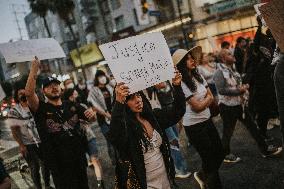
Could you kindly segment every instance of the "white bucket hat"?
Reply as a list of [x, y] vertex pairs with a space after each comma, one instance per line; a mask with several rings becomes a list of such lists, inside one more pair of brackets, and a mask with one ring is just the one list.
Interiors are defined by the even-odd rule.
[[200, 46], [196, 46], [194, 47], [189, 50], [188, 51], [184, 49], [180, 49], [176, 50], [172, 56], [173, 61], [174, 65], [176, 65], [189, 53], [191, 54], [196, 62], [199, 62], [200, 59], [202, 54], [202, 47]]

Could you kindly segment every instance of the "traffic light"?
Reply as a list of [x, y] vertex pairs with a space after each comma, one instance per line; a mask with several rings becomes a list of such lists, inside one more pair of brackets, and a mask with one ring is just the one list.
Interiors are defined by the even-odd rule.
[[142, 11], [144, 15], [145, 14], [149, 11], [148, 10], [149, 6], [147, 2], [147, 0], [141, 0]]

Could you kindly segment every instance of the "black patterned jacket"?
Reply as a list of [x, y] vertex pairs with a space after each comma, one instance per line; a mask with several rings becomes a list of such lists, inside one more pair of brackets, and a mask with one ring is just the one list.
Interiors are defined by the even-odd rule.
[[[133, 171], [136, 176], [136, 181], [132, 182], [136, 186], [129, 186], [129, 177], [132, 177], [129, 174], [130, 171], [126, 172], [116, 172], [119, 174], [116, 178], [120, 184], [119, 189], [132, 188], [139, 189], [137, 188], [145, 189], [147, 188], [146, 177], [146, 171], [144, 162], [144, 158], [142, 148], [142, 142], [138, 138], [136, 130], [137, 130], [137, 127], [141, 127], [140, 123], [129, 118], [125, 113], [125, 107], [127, 106], [118, 102], [115, 102], [112, 112], [112, 119], [110, 125], [110, 130], [108, 134], [108, 139], [112, 144], [118, 153], [121, 160], [131, 163]], [[174, 86], [173, 88], [174, 99], [173, 106], [167, 109], [157, 109], [153, 110], [153, 120], [149, 120], [154, 129], [158, 131], [162, 138], [163, 142], [160, 148], [165, 164], [168, 176], [171, 184], [174, 185], [175, 171], [174, 165], [170, 155], [170, 149], [169, 142], [165, 133], [165, 129], [172, 126], [177, 123], [183, 116], [185, 112], [186, 108], [185, 96], [180, 86]], [[143, 100], [144, 102], [144, 109], [146, 105], [145, 103], [149, 104]]]

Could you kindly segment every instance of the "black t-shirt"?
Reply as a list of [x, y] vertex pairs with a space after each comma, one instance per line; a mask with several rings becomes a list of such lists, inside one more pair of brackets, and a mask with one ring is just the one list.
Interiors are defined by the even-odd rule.
[[85, 108], [73, 102], [68, 101], [59, 106], [55, 106], [51, 104], [40, 101], [38, 110], [34, 114], [34, 116], [39, 134], [42, 142], [43, 152], [44, 158], [46, 159], [50, 166], [62, 166], [66, 165], [74, 164], [74, 162], [84, 162], [85, 156], [85, 150], [84, 146], [85, 144], [81, 135], [80, 134], [80, 119], [87, 119], [84, 114]]
[[173, 98], [172, 91], [167, 91], [169, 92], [159, 91], [161, 90], [157, 91], [157, 96], [160, 103], [162, 107], [166, 107], [173, 104], [174, 100]]
[[[104, 97], [107, 109], [107, 110], [110, 114], [112, 108], [111, 101], [111, 95], [109, 91], [106, 87], [102, 87], [104, 88], [100, 88], [101, 91]], [[99, 125], [101, 125], [105, 123], [105, 117], [99, 114], [98, 113], [97, 117]]]
[[80, 101], [76, 101], [87, 105], [88, 105], [87, 96], [88, 98], [88, 90], [87, 88], [83, 89], [80, 89], [78, 85], [75, 87], [75, 88], [79, 95], [78, 100]]

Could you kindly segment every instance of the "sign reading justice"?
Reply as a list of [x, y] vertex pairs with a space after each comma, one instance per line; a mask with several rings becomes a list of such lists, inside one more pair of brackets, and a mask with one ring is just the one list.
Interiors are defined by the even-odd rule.
[[123, 82], [130, 88], [130, 92], [134, 93], [159, 83], [167, 80], [171, 80], [174, 76], [174, 68], [171, 56], [165, 39], [161, 31], [156, 33], [152, 33], [140, 35], [101, 45], [99, 47], [102, 52], [117, 82]]

